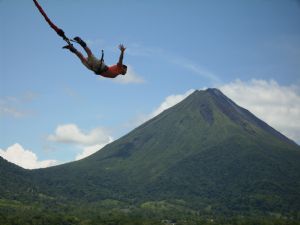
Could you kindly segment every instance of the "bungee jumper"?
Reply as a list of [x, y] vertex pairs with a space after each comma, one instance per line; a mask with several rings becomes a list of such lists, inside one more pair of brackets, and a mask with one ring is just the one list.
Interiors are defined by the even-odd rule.
[[102, 54], [101, 59], [97, 59], [92, 52], [85, 42], [79, 37], [75, 37], [74, 40], [76, 42], [84, 49], [87, 54], [87, 57], [84, 57], [82, 53], [77, 50], [72, 44], [69, 44], [63, 47], [64, 49], [68, 49], [73, 53], [81, 60], [82, 64], [86, 66], [89, 70], [93, 71], [96, 75], [100, 75], [104, 77], [110, 78], [114, 78], [118, 76], [119, 75], [125, 75], [127, 71], [127, 66], [123, 64], [123, 59], [126, 48], [121, 44], [119, 46], [120, 51], [121, 51], [118, 62], [114, 65], [108, 66], [104, 63], [104, 53], [102, 49]]
[[[96, 75], [100, 75], [104, 77], [110, 78], [114, 78], [120, 75], [125, 75], [127, 72], [127, 66], [123, 64], [123, 59], [126, 48], [122, 44], [118, 45], [121, 52], [118, 62], [114, 65], [108, 66], [104, 63], [104, 53], [103, 49], [101, 59], [97, 59], [94, 55], [90, 49], [86, 44], [80, 37], [76, 37], [73, 39], [69, 39], [65, 34], [63, 30], [55, 25], [49, 18], [45, 12], [37, 1], [38, 0], [33, 0], [35, 5], [44, 18], [50, 26], [59, 36], [63, 38], [63, 40], [67, 42], [67, 45], [62, 48], [64, 49], [68, 49], [78, 57], [81, 61], [88, 69], [93, 71]], [[79, 44], [84, 49], [87, 54], [87, 57], [84, 57], [83, 54], [76, 49], [71, 42], [75, 42]]]

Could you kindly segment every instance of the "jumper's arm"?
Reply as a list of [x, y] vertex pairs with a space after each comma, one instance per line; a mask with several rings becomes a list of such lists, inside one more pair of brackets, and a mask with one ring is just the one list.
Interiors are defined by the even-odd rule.
[[126, 49], [121, 43], [119, 46], [120, 51], [121, 51], [118, 63], [119, 64], [123, 65], [123, 63], [124, 53]]

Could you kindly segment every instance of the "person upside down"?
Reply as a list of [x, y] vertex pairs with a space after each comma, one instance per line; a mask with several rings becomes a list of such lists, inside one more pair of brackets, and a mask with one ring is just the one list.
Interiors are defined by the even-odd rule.
[[75, 37], [74, 40], [84, 49], [87, 54], [87, 58], [71, 44], [64, 46], [63, 49], [68, 49], [78, 57], [81, 61], [89, 70], [93, 71], [96, 75], [100, 75], [104, 77], [110, 78], [114, 78], [118, 76], [119, 75], [125, 75], [127, 71], [127, 66], [123, 64], [123, 61], [124, 53], [126, 49], [122, 44], [118, 45], [121, 52], [120, 54], [118, 63], [114, 65], [108, 66], [104, 63], [104, 58], [103, 60], [104, 54], [102, 49], [102, 55], [101, 59], [97, 59], [92, 52], [85, 42], [79, 37]]

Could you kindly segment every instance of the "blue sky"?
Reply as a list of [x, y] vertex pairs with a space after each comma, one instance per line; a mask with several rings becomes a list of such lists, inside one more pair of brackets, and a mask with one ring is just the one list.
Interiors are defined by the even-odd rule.
[[123, 62], [129, 66], [129, 72], [125, 77], [110, 79], [101, 78], [86, 69], [74, 55], [61, 48], [65, 44], [48, 25], [35, 7], [32, 1], [0, 0], [0, 139], [0, 155], [24, 167], [33, 168], [66, 162], [81, 158], [91, 153], [128, 132], [139, 124], [181, 100], [194, 90], [209, 87], [217, 87], [239, 104], [249, 110], [292, 139], [300, 143], [300, 33], [300, 2], [295, 0], [211, 1], [190, 0], [186, 1], [157, 0], [147, 1], [130, 0], [126, 1], [108, 0], [104, 1], [86, 0], [38, 0], [48, 15], [56, 25], [62, 28], [69, 37], [79, 36], [87, 42], [95, 55], [100, 56], [101, 49], [105, 49], [105, 60], [107, 64], [117, 63], [119, 55], [118, 44], [123, 43], [127, 48]]

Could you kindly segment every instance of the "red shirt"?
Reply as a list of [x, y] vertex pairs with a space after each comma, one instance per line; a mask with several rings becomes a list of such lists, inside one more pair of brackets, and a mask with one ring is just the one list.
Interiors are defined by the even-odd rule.
[[109, 66], [107, 70], [107, 71], [101, 73], [101, 76], [110, 78], [114, 78], [119, 75], [122, 74], [123, 70], [122, 64], [118, 64], [110, 66]]

